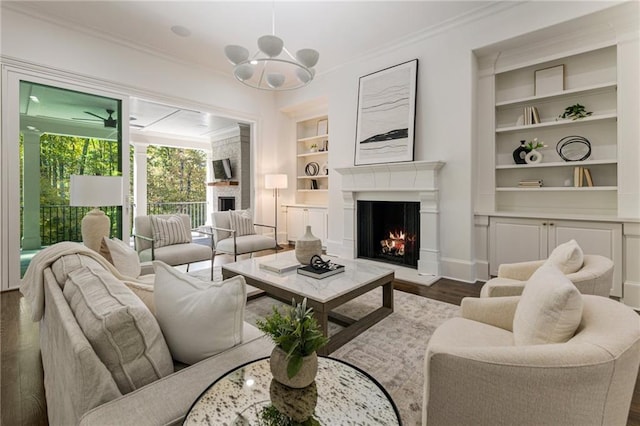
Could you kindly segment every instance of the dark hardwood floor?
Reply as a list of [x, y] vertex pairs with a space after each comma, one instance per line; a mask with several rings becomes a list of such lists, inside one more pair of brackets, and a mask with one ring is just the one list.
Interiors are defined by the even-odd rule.
[[[1, 340], [0, 345], [1, 359], [0, 364], [1, 411], [0, 426], [30, 426], [47, 425], [46, 406], [43, 383], [43, 372], [39, 347], [39, 325], [30, 321], [28, 308], [21, 294], [17, 290], [0, 293], [1, 320], [0, 325]], [[441, 279], [429, 287], [397, 281], [393, 284], [398, 290], [458, 305], [464, 297], [478, 297], [483, 283], [469, 284], [447, 279]], [[640, 426], [640, 379], [636, 385], [627, 426]]]

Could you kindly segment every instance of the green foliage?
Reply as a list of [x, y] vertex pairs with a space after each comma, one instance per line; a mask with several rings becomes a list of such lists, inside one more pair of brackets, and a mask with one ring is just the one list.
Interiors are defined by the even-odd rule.
[[306, 307], [307, 301], [306, 297], [300, 304], [296, 304], [294, 299], [291, 307], [285, 307], [283, 315], [274, 305], [272, 314], [266, 317], [264, 321], [258, 320], [257, 327], [266, 334], [270, 336], [276, 345], [286, 352], [288, 361], [287, 368], [287, 374], [289, 378], [294, 377], [299, 371], [302, 365], [303, 357], [310, 355], [329, 341], [322, 333], [313, 314], [313, 309]]
[[321, 426], [320, 422], [316, 418], [310, 417], [302, 422], [296, 422], [284, 414], [282, 414], [274, 405], [268, 405], [262, 409], [258, 425], [263, 426]]
[[206, 199], [206, 154], [202, 151], [198, 150], [151, 146], [147, 150], [148, 157], [147, 164], [147, 195], [149, 203], [190, 202], [202, 201]]
[[575, 121], [576, 120], [584, 118], [592, 115], [592, 111], [586, 111], [586, 108], [582, 105], [578, 103], [567, 107], [564, 112], [558, 117], [564, 119], [570, 118]]

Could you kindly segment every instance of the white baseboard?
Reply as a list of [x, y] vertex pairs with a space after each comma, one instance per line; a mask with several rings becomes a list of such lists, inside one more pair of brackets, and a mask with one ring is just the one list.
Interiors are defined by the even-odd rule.
[[474, 283], [476, 280], [476, 264], [473, 262], [461, 260], [460, 259], [448, 258], [444, 257], [440, 259], [442, 277], [450, 278], [451, 279], [470, 283]]

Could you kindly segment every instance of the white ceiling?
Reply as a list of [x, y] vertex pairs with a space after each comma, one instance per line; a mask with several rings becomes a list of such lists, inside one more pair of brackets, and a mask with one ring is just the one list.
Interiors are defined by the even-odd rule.
[[[463, 18], [496, 2], [492, 1], [332, 1], [324, 2], [302, 1], [198, 1], [76, 1], [34, 1], [2, 2], [4, 6], [83, 31], [87, 31], [115, 41], [190, 64], [225, 73], [231, 73], [231, 67], [224, 55], [224, 46], [231, 44], [243, 45], [255, 53], [257, 37], [272, 32], [272, 11], [275, 17], [275, 34], [283, 39], [287, 48], [292, 52], [308, 47], [318, 50], [321, 56], [316, 71], [322, 73], [347, 64], [351, 61]], [[131, 105], [132, 129], [154, 126], [153, 132], [183, 133], [187, 136], [201, 136], [232, 125], [228, 120], [191, 111], [184, 111], [139, 100]], [[175, 26], [185, 27], [190, 34], [186, 37], [177, 35], [170, 29]], [[107, 116], [103, 106], [92, 105], [95, 114]]]

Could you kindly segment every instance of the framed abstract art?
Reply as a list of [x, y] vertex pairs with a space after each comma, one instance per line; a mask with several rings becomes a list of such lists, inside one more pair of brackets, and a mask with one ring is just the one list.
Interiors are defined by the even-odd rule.
[[394, 66], [390, 67], [359, 78], [356, 139], [355, 165], [359, 165], [394, 162], [414, 161], [414, 142], [418, 59]]

